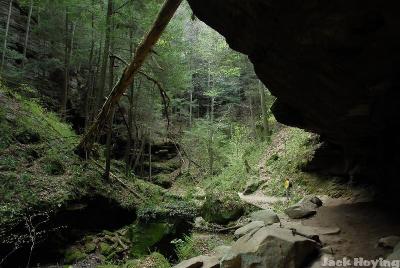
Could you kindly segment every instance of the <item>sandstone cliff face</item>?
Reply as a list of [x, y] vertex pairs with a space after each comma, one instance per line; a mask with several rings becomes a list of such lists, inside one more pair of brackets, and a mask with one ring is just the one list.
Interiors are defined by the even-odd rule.
[[394, 1], [354, 0], [355, 1], [277, 0], [189, 0], [191, 7], [199, 18], [224, 35], [232, 48], [249, 56], [260, 78], [278, 99], [272, 110], [279, 121], [286, 124], [299, 127], [319, 133], [326, 140], [341, 147], [350, 168], [353, 160], [366, 167], [377, 163], [386, 170], [386, 175], [392, 175], [393, 165], [400, 162], [395, 152], [400, 143], [399, 139], [393, 130], [400, 125], [400, 113], [397, 107], [400, 100], [400, 82], [396, 66], [400, 61], [400, 53], [398, 49], [400, 42], [400, 18], [398, 14], [398, 3]]
[[[17, 1], [13, 1], [12, 11], [10, 19], [10, 26], [8, 40], [8, 49], [14, 50], [22, 54], [23, 50], [27, 20], [27, 11], [22, 8]], [[28, 44], [27, 55], [28, 58], [34, 58], [38, 56], [40, 51], [40, 41], [34, 34], [30, 34], [30, 39]], [[9, 8], [9, 0], [0, 0], [0, 24], [2, 29], [4, 29], [7, 21], [8, 12]], [[36, 21], [34, 17], [31, 21], [32, 28], [36, 25]], [[1, 44], [3, 41], [1, 39]]]
[[[7, 73], [20, 72], [22, 67], [21, 64], [21, 59], [8, 59], [5, 68], [7, 72], [3, 75], [3, 79], [12, 84], [16, 83], [27, 82], [31, 85], [35, 86], [41, 93], [45, 104], [54, 110], [58, 109], [61, 92], [64, 84], [64, 71], [60, 68], [48, 69], [50, 68], [41, 68], [45, 61], [49, 61], [55, 57], [56, 52], [50, 50], [48, 41], [41, 39], [39, 35], [35, 32], [38, 24], [36, 14], [37, 10], [34, 8], [31, 24], [31, 28], [27, 51], [28, 65], [31, 64], [37, 66], [26, 68], [23, 79], [19, 77], [7, 76]], [[28, 10], [20, 5], [19, 0], [13, 0], [12, 10], [10, 20], [10, 24], [9, 33], [7, 41], [7, 48], [14, 55], [18, 54], [22, 57], [26, 31], [26, 26], [28, 18]], [[68, 103], [68, 108], [71, 112], [71, 121], [77, 129], [81, 127], [83, 121], [82, 116], [79, 112], [84, 98], [85, 79], [75, 70], [70, 70], [70, 93], [71, 97]], [[3, 32], [6, 26], [9, 8], [9, 0], [0, 0], [0, 31]], [[58, 44], [60, 48], [64, 44]], [[3, 44], [3, 38], [0, 42]]]

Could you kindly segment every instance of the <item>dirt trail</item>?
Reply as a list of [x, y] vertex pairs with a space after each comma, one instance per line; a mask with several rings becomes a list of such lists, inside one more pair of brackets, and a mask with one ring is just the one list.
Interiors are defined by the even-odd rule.
[[[259, 173], [259, 180], [266, 182], [270, 179], [270, 175], [267, 172], [265, 168], [267, 160], [274, 154], [285, 150], [285, 142], [288, 138], [288, 132], [283, 128], [278, 132], [272, 140], [272, 142], [267, 148], [261, 158], [257, 166]], [[263, 193], [261, 189], [263, 189], [263, 185], [261, 185], [258, 190], [251, 194], [245, 195], [242, 193], [238, 193], [239, 197], [245, 202], [249, 204], [253, 205], [262, 209], [266, 209], [271, 207], [271, 205], [277, 202], [281, 201], [285, 201], [287, 199], [282, 197], [268, 196]]]
[[[321, 235], [320, 238], [323, 243], [332, 248], [334, 258], [339, 259], [345, 257], [353, 258], [358, 257], [362, 257], [369, 260], [387, 256], [392, 251], [377, 246], [378, 240], [383, 237], [393, 235], [400, 235], [400, 217], [398, 213], [399, 209], [385, 204], [380, 204], [374, 201], [361, 202], [342, 199], [328, 199], [314, 217], [301, 221], [305, 225], [319, 227], [331, 227], [336, 226], [340, 228], [341, 232], [336, 235]], [[320, 261], [314, 264], [313, 268], [322, 267]]]

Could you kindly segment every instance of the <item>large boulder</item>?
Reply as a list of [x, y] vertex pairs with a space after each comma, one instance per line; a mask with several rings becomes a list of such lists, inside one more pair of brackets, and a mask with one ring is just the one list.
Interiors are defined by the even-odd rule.
[[232, 248], [221, 260], [221, 268], [254, 268], [277, 267], [293, 268], [302, 267], [314, 256], [318, 253], [319, 248], [318, 244], [314, 241], [298, 235], [294, 235], [291, 230], [271, 226], [260, 228], [256, 233], [249, 233], [233, 243]]
[[269, 209], [265, 209], [267, 210], [261, 210], [253, 212], [250, 214], [250, 218], [254, 221], [260, 221], [264, 222], [265, 225], [269, 225], [280, 222], [280, 220], [277, 214], [273, 211]]
[[378, 246], [385, 248], [394, 249], [396, 245], [400, 243], [400, 237], [398, 236], [386, 236], [388, 237], [384, 237], [378, 240]]
[[317, 210], [317, 208], [321, 206], [322, 202], [319, 198], [315, 197], [305, 197], [302, 199], [296, 204], [287, 208], [285, 211], [285, 215], [286, 213], [290, 218], [295, 219], [299, 219], [311, 216], [316, 214]]
[[238, 238], [251, 232], [255, 230], [257, 231], [259, 229], [265, 226], [265, 225], [264, 221], [254, 221], [240, 228], [235, 231], [234, 236]]
[[244, 211], [244, 204], [236, 193], [207, 193], [206, 200], [202, 207], [201, 212], [201, 216], [208, 222], [220, 224], [226, 224], [232, 221], [239, 219], [243, 215]]
[[257, 178], [253, 178], [247, 182], [245, 189], [243, 192], [244, 195], [248, 195], [253, 193], [258, 190], [260, 186], [266, 181], [260, 180], [260, 179], [256, 177]]

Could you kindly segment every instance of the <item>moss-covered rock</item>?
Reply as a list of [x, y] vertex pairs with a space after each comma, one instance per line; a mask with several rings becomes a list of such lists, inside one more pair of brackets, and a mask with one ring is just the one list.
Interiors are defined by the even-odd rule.
[[68, 264], [72, 264], [78, 261], [85, 259], [87, 256], [87, 254], [77, 247], [72, 247], [68, 249], [65, 254], [65, 263]]
[[162, 240], [166, 235], [170, 234], [173, 230], [173, 226], [168, 223], [151, 223], [147, 224], [139, 224], [130, 226], [126, 235], [128, 239], [132, 242], [132, 246], [130, 249], [130, 253], [132, 257], [139, 257], [144, 255], [148, 253], [150, 248]]
[[206, 200], [201, 210], [201, 214], [204, 219], [209, 222], [220, 224], [226, 224], [232, 221], [236, 220], [242, 216], [244, 212], [244, 205], [241, 201], [237, 193], [218, 193], [210, 192], [212, 193], [207, 193]]

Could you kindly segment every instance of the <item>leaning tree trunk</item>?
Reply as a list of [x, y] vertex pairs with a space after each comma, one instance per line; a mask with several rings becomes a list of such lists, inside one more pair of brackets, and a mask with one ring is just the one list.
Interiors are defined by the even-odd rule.
[[0, 69], [0, 76], [2, 73], [5, 62], [5, 59], [7, 47], [7, 41], [9, 29], [10, 21], [12, 10], [12, 8], [13, 0], [10, 0], [9, 5], [8, 15], [7, 20], [5, 32], [4, 38], [3, 49], [1, 64]]
[[78, 146], [77, 151], [80, 155], [84, 156], [87, 149], [91, 147], [94, 139], [98, 134], [99, 132], [104, 126], [111, 116], [112, 110], [119, 101], [127, 89], [132, 83], [135, 75], [141, 67], [154, 46], [177, 10], [182, 0], [166, 0], [156, 20], [147, 36], [140, 44], [137, 49], [134, 59], [124, 71], [119, 81], [115, 86], [102, 107], [95, 121], [87, 132], [83, 137]]
[[34, 0], [31, 0], [29, 10], [27, 23], [26, 28], [25, 39], [24, 43], [23, 58], [22, 64], [23, 68], [25, 66], [25, 62], [27, 58], [27, 50], [29, 38], [30, 28], [32, 14], [34, 2]]

